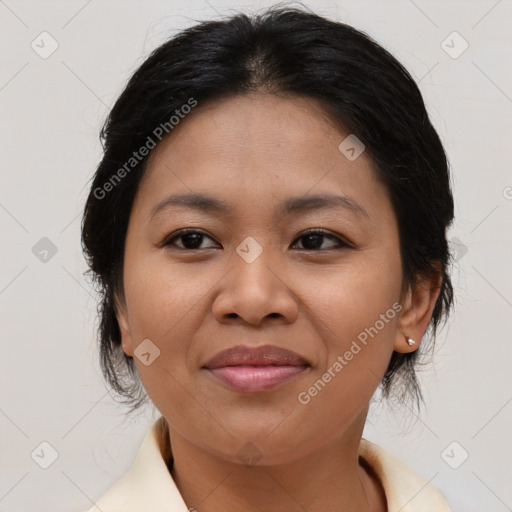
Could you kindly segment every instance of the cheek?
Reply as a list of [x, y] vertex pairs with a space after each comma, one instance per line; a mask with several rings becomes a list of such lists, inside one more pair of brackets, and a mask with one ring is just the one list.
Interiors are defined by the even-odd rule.
[[399, 251], [391, 248], [387, 251], [372, 249], [353, 255], [347, 263], [315, 274], [315, 284], [311, 283], [308, 304], [313, 313], [311, 322], [318, 320], [318, 326], [324, 325], [338, 340], [341, 345], [375, 323], [384, 314], [391, 309], [388, 316], [394, 321], [386, 323], [386, 330], [390, 331], [389, 326], [396, 324], [396, 312], [392, 307], [399, 299], [402, 286], [402, 275]]
[[161, 411], [167, 411], [171, 407], [173, 411], [172, 416], [190, 405], [190, 393], [194, 393], [194, 377], [197, 347], [190, 341], [199, 338], [197, 333], [209, 311], [209, 306], [205, 299], [224, 273], [205, 262], [197, 264], [174, 264], [160, 251], [132, 258], [127, 257], [125, 267], [125, 293], [129, 309], [131, 333], [135, 350], [142, 341], [148, 339], [157, 347], [158, 356], [150, 365], [146, 365], [135, 356], [134, 359], [141, 382], [155, 405]]
[[324, 351], [319, 361], [321, 378], [325, 372], [331, 372], [324, 378], [330, 383], [324, 399], [349, 404], [360, 404], [371, 397], [384, 373], [391, 358], [398, 320], [401, 307], [399, 301], [402, 283], [401, 262], [398, 250], [391, 250], [387, 252], [370, 250], [365, 253], [358, 254], [346, 268], [339, 267], [316, 281], [314, 291], [310, 293], [307, 306], [311, 311], [311, 321], [324, 342]]
[[126, 296], [129, 305], [132, 331], [137, 337], [139, 342], [145, 338], [168, 342], [174, 340], [173, 333], [182, 330], [188, 316], [194, 315], [194, 309], [201, 306], [201, 299], [205, 294], [215, 283], [215, 279], [202, 263], [199, 267], [193, 264], [187, 265], [178, 265], [172, 263], [160, 254], [155, 254], [127, 262], [124, 275]]
[[[199, 304], [202, 291], [200, 283], [183, 273], [157, 265], [150, 266], [146, 264], [138, 269], [132, 267], [131, 273], [127, 273], [125, 288], [130, 314], [131, 331], [134, 347], [147, 339], [151, 340], [151, 349], [157, 356], [146, 365], [143, 358], [137, 358], [137, 347], [134, 352], [134, 360], [141, 383], [155, 406], [167, 418], [173, 418], [182, 411], [190, 407], [190, 392], [194, 394], [192, 381], [187, 364], [188, 356], [191, 350], [190, 341], [194, 336], [197, 327], [194, 323], [195, 312], [194, 307]], [[200, 411], [196, 411], [195, 416], [199, 417]]]

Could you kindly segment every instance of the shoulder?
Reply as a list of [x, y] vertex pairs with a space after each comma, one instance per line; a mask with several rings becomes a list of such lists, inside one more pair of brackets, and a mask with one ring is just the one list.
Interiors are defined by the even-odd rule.
[[443, 494], [437, 489], [399, 459], [379, 446], [363, 438], [360, 444], [360, 455], [372, 468], [380, 480], [385, 492], [389, 512], [452, 512]]
[[134, 462], [124, 476], [114, 483], [87, 512], [139, 512], [143, 510], [148, 510], [162, 512], [187, 512], [188, 509], [168, 469], [166, 456], [168, 449], [165, 444], [165, 423], [161, 417], [147, 433], [140, 447]]

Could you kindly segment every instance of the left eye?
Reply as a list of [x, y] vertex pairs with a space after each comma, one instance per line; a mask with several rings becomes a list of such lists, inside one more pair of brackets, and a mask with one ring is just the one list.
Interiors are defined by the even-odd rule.
[[[344, 248], [350, 245], [340, 238], [326, 231], [316, 229], [306, 232], [295, 239], [302, 242], [302, 247], [299, 247], [299, 250], [308, 250], [313, 251], [335, 249]], [[201, 231], [195, 229], [193, 230], [183, 230], [164, 240], [161, 246], [174, 246], [183, 250], [189, 250], [210, 248], [212, 247], [201, 247], [204, 238], [213, 239]], [[336, 242], [333, 247], [322, 248], [325, 239], [330, 239]], [[175, 243], [176, 240], [181, 240], [181, 247]], [[295, 242], [292, 247], [298, 244]]]
[[[301, 250], [308, 250], [317, 251], [318, 249], [322, 250], [337, 249], [347, 247], [350, 245], [340, 238], [326, 231], [322, 230], [312, 230], [302, 234], [302, 235], [296, 239], [300, 240], [304, 239], [303, 246], [305, 247]], [[335, 246], [321, 249], [323, 239], [328, 238], [337, 242]]]

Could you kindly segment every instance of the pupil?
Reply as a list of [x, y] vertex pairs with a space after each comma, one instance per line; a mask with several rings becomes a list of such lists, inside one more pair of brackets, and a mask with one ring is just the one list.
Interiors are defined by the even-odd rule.
[[[323, 236], [324, 235], [316, 234], [310, 234], [305, 236], [306, 240], [308, 241], [304, 246], [309, 249], [316, 249], [320, 247], [321, 245], [321, 240]], [[313, 246], [314, 247], [308, 247], [308, 242], [312, 242], [312, 244], [309, 244]]]
[[[200, 234], [194, 233], [191, 233], [183, 235], [183, 245], [187, 248], [196, 248], [200, 246], [201, 244], [201, 239], [202, 235]], [[189, 242], [191, 238], [192, 239], [192, 243], [187, 243], [187, 238]], [[192, 247], [186, 247], [190, 245], [192, 245]]]

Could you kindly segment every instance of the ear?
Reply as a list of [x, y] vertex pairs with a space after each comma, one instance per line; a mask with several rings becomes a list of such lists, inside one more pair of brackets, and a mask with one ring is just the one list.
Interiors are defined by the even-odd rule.
[[[402, 305], [402, 310], [398, 322], [398, 326], [394, 344], [394, 351], [401, 353], [409, 353], [418, 349], [422, 338], [426, 331], [429, 323], [438, 297], [440, 293], [442, 281], [442, 275], [440, 271], [437, 275], [432, 277], [420, 277], [415, 285], [408, 285]], [[408, 339], [414, 340], [414, 344], [409, 344]]]
[[133, 353], [134, 349], [130, 326], [128, 318], [126, 303], [124, 298], [119, 298], [117, 294], [115, 296], [115, 312], [116, 316], [119, 326], [121, 334], [121, 338], [123, 350], [127, 355], [133, 357]]

